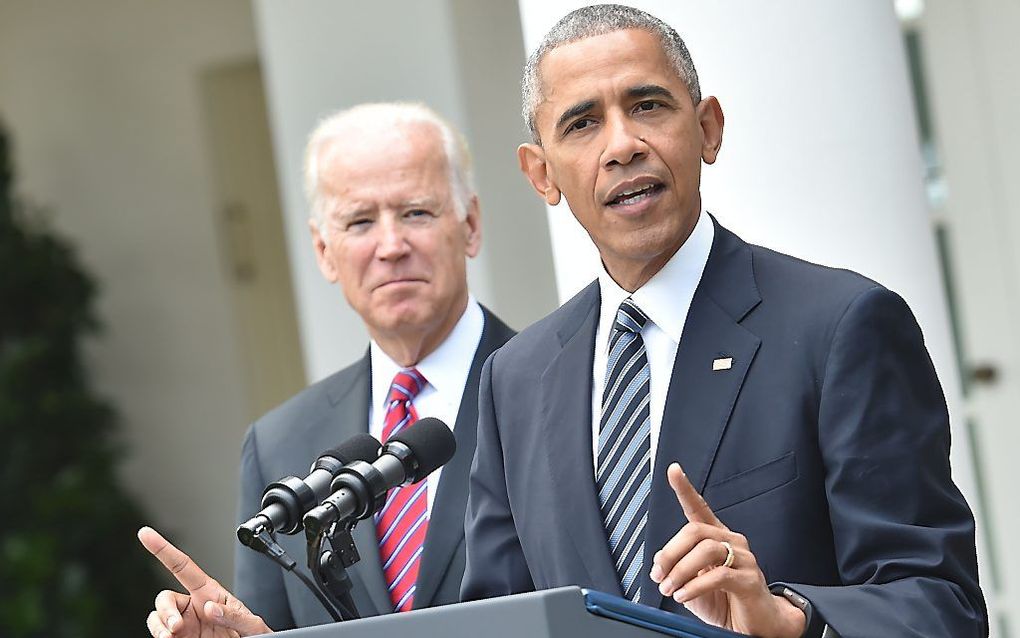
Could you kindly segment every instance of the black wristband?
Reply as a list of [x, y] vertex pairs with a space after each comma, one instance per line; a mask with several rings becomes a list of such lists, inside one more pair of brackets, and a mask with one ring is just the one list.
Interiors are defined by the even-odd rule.
[[826, 624], [824, 620], [807, 599], [791, 589], [783, 585], [774, 585], [770, 587], [770, 593], [784, 598], [804, 613], [806, 621], [804, 631], [800, 638], [840, 638], [837, 632]]

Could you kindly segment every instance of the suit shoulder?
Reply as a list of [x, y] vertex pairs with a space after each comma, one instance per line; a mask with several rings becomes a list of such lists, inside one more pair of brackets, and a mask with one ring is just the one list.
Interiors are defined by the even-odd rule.
[[483, 314], [485, 323], [475, 356], [477, 360], [479, 356], [483, 362], [496, 350], [504, 346], [517, 332], [503, 321], [500, 317], [484, 306], [482, 306]]
[[752, 251], [755, 277], [763, 302], [789, 300], [793, 305], [816, 312], [825, 311], [841, 314], [853, 301], [866, 292], [876, 288], [886, 290], [884, 286], [854, 271], [821, 265], [756, 245], [750, 245]]
[[900, 295], [871, 279], [850, 270], [822, 266], [768, 249], [753, 246], [754, 275], [761, 301], [744, 321], [744, 325], [759, 335], [768, 335], [773, 344], [780, 344], [783, 349], [814, 353], [816, 364], [822, 366], [839, 332], [849, 330], [856, 334], [869, 331], [877, 334], [897, 328], [920, 333], [910, 307]]
[[580, 321], [593, 309], [597, 308], [599, 297], [597, 281], [591, 283], [554, 311], [519, 332], [494, 354], [493, 358], [498, 357], [502, 363], [516, 360], [535, 362], [548, 358], [550, 352], [557, 352], [559, 348], [557, 335], [565, 330], [576, 328]]
[[368, 372], [363, 360], [359, 361], [303, 389], [256, 420], [250, 427], [248, 436], [257, 436], [262, 446], [271, 446], [290, 437], [300, 435], [299, 428], [311, 426], [314, 422], [312, 416], [332, 403], [357, 380], [358, 376]]

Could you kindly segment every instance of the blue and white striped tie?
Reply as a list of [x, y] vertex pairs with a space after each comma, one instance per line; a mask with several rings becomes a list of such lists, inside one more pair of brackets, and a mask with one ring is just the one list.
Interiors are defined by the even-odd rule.
[[648, 500], [651, 483], [649, 366], [641, 331], [648, 318], [628, 297], [619, 307], [611, 336], [599, 431], [596, 485], [611, 552], [625, 597], [636, 602], [640, 600], [640, 587], [644, 550]]

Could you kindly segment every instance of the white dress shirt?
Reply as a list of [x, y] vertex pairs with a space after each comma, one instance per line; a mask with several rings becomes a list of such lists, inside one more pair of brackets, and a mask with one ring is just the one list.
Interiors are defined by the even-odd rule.
[[[481, 338], [484, 325], [484, 317], [481, 308], [473, 296], [469, 296], [467, 307], [455, 327], [437, 349], [422, 359], [415, 367], [428, 382], [412, 402], [419, 418], [432, 417], [439, 419], [454, 429], [470, 369]], [[371, 403], [369, 407], [369, 434], [381, 440], [384, 426], [385, 408], [391, 384], [396, 374], [403, 368], [394, 362], [373, 339], [370, 344], [371, 388]], [[439, 468], [427, 477], [427, 510], [430, 515], [442, 468]]]
[[714, 226], [709, 215], [703, 209], [696, 224], [689, 237], [659, 272], [632, 294], [621, 288], [602, 266], [598, 279], [601, 295], [600, 317], [596, 333], [593, 367], [592, 418], [593, 466], [598, 473], [598, 439], [600, 428], [602, 396], [607, 372], [609, 342], [619, 305], [629, 296], [648, 318], [642, 331], [650, 372], [650, 438], [653, 477], [655, 472], [654, 463], [664, 407], [678, 346], [693, 297], [708, 259], [714, 237]]

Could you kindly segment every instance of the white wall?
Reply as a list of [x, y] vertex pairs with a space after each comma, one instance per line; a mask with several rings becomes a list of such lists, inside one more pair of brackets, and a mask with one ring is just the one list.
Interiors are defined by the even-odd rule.
[[[77, 245], [80, 258], [100, 283], [98, 313], [107, 329], [89, 348], [90, 382], [117, 405], [131, 453], [123, 473], [126, 485], [142, 496], [153, 523], [171, 533], [204, 565], [226, 583], [230, 579], [237, 458], [244, 426], [243, 400], [227, 290], [218, 256], [197, 74], [207, 66], [257, 55], [249, 4], [243, 0], [140, 3], [123, 0], [94, 0], [88, 3], [26, 0], [0, 3], [0, 113], [13, 137], [21, 194], [53, 211], [54, 226]], [[143, 551], [134, 538], [124, 538], [125, 551]]]
[[[945, 391], [952, 419], [954, 476], [974, 508], [978, 503], [966, 427], [961, 415], [961, 391], [922, 178], [923, 172], [899, 25], [890, 1], [820, 2], [813, 0], [678, 2], [648, 0], [628, 3], [650, 12], [672, 24], [684, 38], [698, 68], [702, 94], [718, 96], [727, 118], [720, 160], [703, 171], [702, 193], [706, 208], [744, 239], [816, 262], [856, 270], [901, 293], [917, 316]], [[548, 211], [561, 301], [592, 279], [598, 264], [593, 246], [564, 204]], [[529, 51], [561, 16], [587, 3], [574, 1], [521, 0], [522, 25]]]
[[348, 308], [339, 289], [324, 282], [315, 265], [307, 224], [307, 207], [302, 189], [301, 166], [304, 142], [318, 119], [332, 111], [366, 101], [415, 100], [425, 101], [465, 133], [473, 150], [483, 219], [483, 251], [469, 266], [469, 283], [476, 297], [518, 329], [555, 308], [549, 240], [541, 205], [531, 194], [516, 169], [515, 148], [524, 139], [517, 108], [517, 86], [523, 54], [516, 7], [511, 3], [476, 3], [465, 0], [385, 1], [366, 3], [340, 3], [316, 0], [296, 4], [256, 0], [255, 8], [286, 223], [307, 374], [310, 380], [320, 379], [364, 354], [368, 337], [357, 315]]

